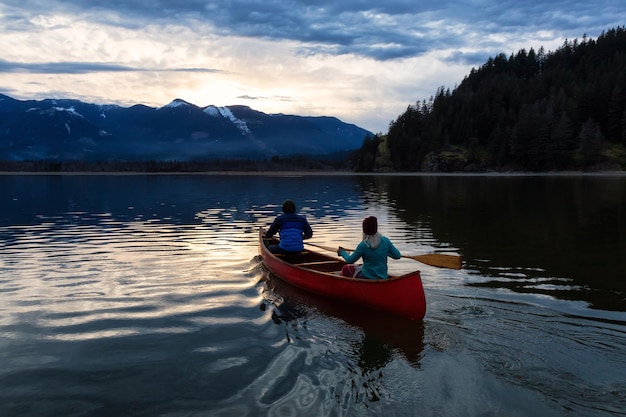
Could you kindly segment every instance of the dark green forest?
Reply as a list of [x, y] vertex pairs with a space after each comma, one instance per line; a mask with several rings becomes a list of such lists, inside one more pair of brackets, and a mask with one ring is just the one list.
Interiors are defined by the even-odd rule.
[[523, 49], [508, 57], [504, 53], [490, 59], [479, 68], [474, 68], [453, 91], [441, 86], [434, 96], [410, 106], [395, 120], [390, 123], [388, 134], [366, 138], [361, 149], [354, 155], [353, 166], [356, 171], [390, 171], [461, 172], [501, 171], [626, 170], [626, 28], [620, 27], [604, 32], [595, 40], [583, 36], [582, 40], [566, 40], [555, 52], [546, 52], [543, 47], [536, 51]]

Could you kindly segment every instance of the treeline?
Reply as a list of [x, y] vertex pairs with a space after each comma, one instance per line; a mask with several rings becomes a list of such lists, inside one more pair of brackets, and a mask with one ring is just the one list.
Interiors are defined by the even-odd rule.
[[582, 40], [565, 41], [558, 50], [548, 53], [542, 47], [538, 50], [522, 50], [508, 57], [502, 54], [488, 60], [482, 67], [473, 70], [453, 92], [441, 86], [435, 96], [411, 106], [390, 124], [387, 136], [366, 139], [356, 157], [354, 168], [361, 171], [391, 170], [396, 171], [451, 171], [528, 170], [532, 171], [602, 169], [626, 169], [626, 28], [619, 27], [602, 33], [595, 41], [584, 36]]
[[259, 172], [268, 171], [306, 171], [341, 170], [346, 169], [345, 159], [341, 160], [331, 158], [327, 160], [323, 158], [298, 155], [299, 156], [281, 157], [275, 156], [269, 159], [258, 160], [248, 159], [222, 159], [195, 161], [90, 161], [47, 161], [43, 160], [27, 161], [0, 161], [0, 172], [42, 172], [46, 173], [79, 172], [105, 173], [110, 172], [161, 173], [185, 173], [231, 171]]

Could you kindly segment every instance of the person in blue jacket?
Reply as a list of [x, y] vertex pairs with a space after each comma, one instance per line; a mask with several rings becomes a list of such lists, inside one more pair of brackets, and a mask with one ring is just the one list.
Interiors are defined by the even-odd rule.
[[285, 200], [282, 206], [283, 213], [277, 216], [269, 228], [266, 232], [265, 236], [271, 238], [274, 234], [279, 233], [280, 241], [279, 245], [271, 245], [267, 248], [273, 253], [292, 254], [300, 253], [304, 248], [303, 240], [311, 238], [313, 234], [312, 229], [305, 216], [296, 214], [296, 204], [291, 200]]
[[[373, 279], [384, 279], [388, 278], [387, 258], [400, 259], [401, 254], [388, 238], [378, 233], [377, 217], [371, 216], [364, 219], [362, 224], [363, 234], [363, 238], [351, 255], [342, 247], [338, 247], [337, 254], [342, 257], [348, 263], [342, 267], [342, 275], [350, 277]], [[363, 258], [363, 264], [357, 265], [353, 265], [359, 258]]]

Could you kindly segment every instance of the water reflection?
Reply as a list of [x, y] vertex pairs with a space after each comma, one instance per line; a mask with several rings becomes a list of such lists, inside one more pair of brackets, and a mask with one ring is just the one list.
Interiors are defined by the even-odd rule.
[[[0, 293], [0, 415], [313, 415], [405, 415], [408, 409], [428, 415], [518, 415], [522, 416], [615, 415], [624, 409], [624, 272], [624, 179], [582, 178], [493, 178], [346, 176], [257, 177], [253, 176], [0, 176]], [[257, 229], [272, 221], [285, 197], [293, 198], [314, 226], [316, 244], [353, 246], [358, 242], [363, 215], [378, 215], [382, 229], [405, 254], [455, 251], [465, 256], [465, 270], [453, 271], [424, 266], [411, 260], [393, 261], [389, 268], [421, 269], [429, 306], [424, 322], [408, 322], [332, 302], [294, 289], [271, 277], [257, 259]], [[597, 308], [613, 308], [618, 311], [589, 310], [587, 301]]]
[[[626, 183], [626, 176], [452, 176], [376, 177], [377, 191], [386, 193], [396, 215], [419, 230], [427, 226], [438, 242], [448, 242], [458, 248], [466, 262], [466, 267], [478, 277], [472, 285], [509, 289], [518, 292], [544, 294], [570, 300], [586, 300], [594, 308], [621, 311], [626, 311]], [[416, 239], [426, 240], [428, 236], [415, 235]], [[486, 282], [482, 277], [494, 277]]]
[[360, 207], [360, 192], [353, 177], [323, 177], [309, 176], [287, 177], [269, 177], [257, 175], [81, 175], [0, 175], [0, 188], [3, 207], [0, 211], [0, 226], [35, 225], [46, 219], [64, 218], [69, 222], [73, 221], [75, 213], [106, 214], [116, 221], [151, 221], [180, 224], [197, 224], [199, 220], [208, 225], [220, 227], [225, 223], [234, 222], [253, 223], [267, 214], [279, 208], [285, 198], [290, 197], [296, 201], [303, 214], [324, 218], [328, 213], [338, 217], [344, 212]]
[[[272, 318], [277, 325], [284, 325], [286, 329], [286, 338], [289, 343], [298, 342], [299, 336], [290, 334], [290, 322], [297, 326], [303, 326], [302, 322], [321, 314], [324, 320], [332, 320], [336, 322], [335, 326], [346, 327], [353, 336], [346, 342], [351, 351], [346, 352], [351, 361], [345, 366], [348, 374], [344, 376], [347, 380], [335, 383], [339, 386], [343, 386], [343, 402], [348, 398], [357, 403], [374, 403], [380, 401], [382, 396], [395, 388], [387, 385], [385, 366], [400, 357], [419, 370], [420, 365], [420, 357], [424, 347], [424, 326], [422, 321], [413, 321], [382, 313], [344, 304], [301, 290], [286, 283], [266, 270], [262, 273], [262, 281], [265, 287], [264, 299], [273, 306]], [[336, 341], [341, 344], [341, 340]]]
[[414, 366], [419, 367], [420, 355], [424, 346], [423, 341], [424, 333], [423, 322], [408, 320], [395, 316], [354, 306], [339, 302], [301, 290], [279, 279], [268, 271], [263, 271], [262, 281], [266, 287], [264, 294], [265, 299], [274, 306], [276, 311], [272, 314], [276, 323], [289, 322], [313, 314], [320, 313], [328, 317], [337, 319], [364, 334], [362, 342], [354, 349], [364, 372], [382, 368], [390, 359], [393, 352], [399, 353]]
[[[431, 251], [459, 253], [464, 257], [466, 270], [472, 273], [466, 283], [480, 287], [501, 288], [520, 293], [542, 294], [568, 300], [584, 300], [597, 309], [626, 311], [626, 188], [626, 176], [318, 176], [196, 175], [167, 176], [163, 175], [0, 175], [3, 208], [0, 212], [3, 242], [26, 238], [24, 231], [34, 234], [49, 227], [72, 227], [75, 232], [71, 243], [49, 237], [52, 243], [73, 248], [84, 243], [82, 234], [89, 234], [92, 220], [106, 228], [127, 228], [128, 224], [163, 225], [157, 233], [165, 239], [172, 225], [198, 225], [198, 246], [248, 245], [246, 232], [266, 223], [275, 216], [283, 199], [288, 197], [296, 200], [301, 213], [308, 216], [321, 243], [342, 241], [350, 247], [358, 241], [360, 218], [370, 214], [379, 216], [382, 228], [410, 254]], [[232, 230], [221, 243], [207, 235], [207, 230]]]

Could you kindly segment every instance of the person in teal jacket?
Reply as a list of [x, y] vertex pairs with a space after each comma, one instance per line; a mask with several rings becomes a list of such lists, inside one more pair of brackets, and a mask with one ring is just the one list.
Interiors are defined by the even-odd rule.
[[[388, 278], [387, 258], [400, 259], [401, 255], [400, 251], [394, 246], [388, 238], [378, 233], [377, 217], [371, 216], [364, 219], [362, 224], [363, 232], [363, 238], [351, 255], [342, 247], [338, 247], [337, 254], [342, 257], [347, 263], [342, 269], [342, 275], [350, 277], [373, 279], [384, 279]], [[353, 265], [360, 258], [364, 259], [362, 265]]]
[[302, 240], [311, 238], [313, 234], [312, 228], [304, 216], [296, 214], [296, 204], [291, 200], [284, 200], [282, 207], [283, 214], [278, 215], [264, 235], [269, 238], [278, 232], [280, 237], [280, 242], [276, 245], [271, 245], [267, 248], [273, 253], [292, 254], [300, 253], [304, 248]]

